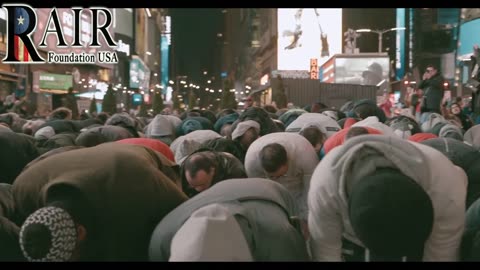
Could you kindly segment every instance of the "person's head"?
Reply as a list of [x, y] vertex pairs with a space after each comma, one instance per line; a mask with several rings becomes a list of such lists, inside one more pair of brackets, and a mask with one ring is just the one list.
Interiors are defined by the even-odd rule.
[[72, 94], [74, 89], [72, 88], [74, 87], [69, 87], [68, 90], [68, 94]]
[[383, 69], [381, 65], [375, 62], [372, 62], [367, 68], [367, 70], [362, 73], [363, 80], [363, 84], [366, 85], [376, 85], [383, 80]]
[[419, 88], [418, 87], [415, 91], [415, 93], [419, 96], [423, 96], [423, 90]]
[[219, 118], [218, 119], [215, 123], [214, 126], [214, 130], [224, 136], [230, 137], [231, 133], [231, 125], [238, 119], [239, 115], [238, 113], [234, 112], [235, 113], [228, 114]]
[[236, 216], [225, 203], [215, 203], [204, 206], [193, 212], [172, 238], [169, 261], [226, 261], [230, 262], [235, 261], [253, 261], [253, 257], [250, 250], [249, 244], [245, 237], [243, 228], [237, 220]]
[[221, 127], [220, 134], [221, 136], [225, 137], [230, 138], [231, 136], [232, 131], [231, 130], [232, 124], [225, 124]]
[[250, 120], [240, 122], [232, 132], [232, 140], [240, 142], [240, 143], [246, 150], [260, 135], [260, 126], [256, 121]]
[[452, 114], [457, 115], [461, 114], [462, 110], [461, 112], [461, 106], [457, 103], [453, 103], [450, 108]]
[[186, 118], [182, 124], [182, 130], [184, 135], [185, 135], [194, 131], [203, 129], [202, 123], [199, 121], [195, 119], [190, 119]]
[[60, 107], [51, 112], [47, 118], [49, 120], [71, 120], [72, 118], [72, 111], [69, 109], [65, 107]]
[[463, 98], [461, 97], [456, 97], [455, 99], [455, 103], [459, 105], [461, 109], [465, 106], [464, 105]]
[[260, 151], [259, 155], [261, 164], [266, 174], [269, 179], [275, 180], [285, 175], [288, 171], [288, 158], [286, 150], [281, 144], [276, 143], [272, 143], [267, 145]]
[[413, 118], [403, 115], [399, 115], [401, 116], [396, 116], [389, 119], [384, 123], [389, 126], [394, 132], [397, 135], [402, 138], [407, 139], [411, 136], [417, 133], [421, 133], [421, 128], [419, 124]]
[[254, 128], [249, 128], [239, 139], [240, 144], [245, 148], [243, 149], [248, 149], [249, 147], [254, 141], [260, 137], [259, 132], [260, 131]]
[[107, 120], [108, 120], [110, 116], [109, 114], [105, 112], [103, 112], [99, 113], [96, 117], [96, 119], [100, 120], [103, 123], [101, 124], [105, 124]]
[[370, 116], [377, 116], [378, 118], [378, 113], [379, 109], [376, 105], [376, 104], [369, 102], [364, 102], [355, 106], [353, 110], [357, 117], [361, 119], [365, 119], [369, 117]]
[[311, 105], [311, 109], [310, 112], [314, 113], [318, 113], [322, 111], [322, 110], [327, 108], [329, 107], [324, 104], [320, 102], [316, 102]]
[[245, 100], [244, 107], [245, 109], [253, 106], [254, 102], [253, 98], [252, 96], [248, 96]]
[[185, 160], [183, 165], [184, 167], [185, 177], [190, 187], [194, 189], [198, 192], [204, 191], [210, 187], [213, 183], [217, 169], [218, 165], [217, 160], [213, 152], [209, 151], [204, 151], [202, 152], [194, 153]]
[[432, 202], [429, 196], [421, 186], [414, 180], [395, 169], [389, 168], [383, 168], [376, 171], [372, 174], [362, 177], [352, 184], [351, 190], [348, 200], [348, 211], [350, 222], [355, 233], [358, 238], [372, 254], [384, 260], [399, 259], [406, 256], [409, 260], [422, 260], [424, 244], [430, 235], [433, 226], [434, 214]]
[[438, 70], [436, 66], [432, 64], [428, 64], [430, 65], [427, 65], [426, 69], [426, 73], [427, 73], [431, 76], [435, 76], [438, 72]]
[[89, 240], [95, 238], [93, 230], [93, 220], [88, 203], [79, 193], [73, 192], [72, 188], [64, 186], [57, 186], [49, 192], [49, 197], [54, 198], [60, 198], [61, 194], [70, 194], [72, 198], [66, 199], [54, 199], [46, 204], [46, 206], [37, 210], [26, 219], [20, 230], [19, 238], [21, 250], [28, 261], [69, 261], [82, 260], [82, 258], [88, 258], [92, 251], [87, 249]]
[[316, 152], [319, 153], [326, 139], [326, 134], [322, 133], [318, 127], [314, 126], [310, 126], [305, 128], [301, 130], [299, 134], [306, 138], [311, 144], [315, 149]]
[[361, 127], [359, 126], [357, 127], [353, 127], [349, 128], [349, 129], [345, 136], [345, 140], [347, 140], [353, 137], [359, 136], [362, 135], [368, 135], [369, 133], [369, 132], [365, 127]]

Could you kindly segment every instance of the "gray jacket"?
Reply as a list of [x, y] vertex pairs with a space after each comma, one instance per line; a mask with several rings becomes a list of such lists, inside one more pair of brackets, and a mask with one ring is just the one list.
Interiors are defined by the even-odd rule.
[[221, 182], [187, 201], [168, 214], [158, 225], [152, 235], [149, 250], [149, 261], [168, 261], [170, 256], [170, 248], [172, 240], [176, 233], [196, 210], [213, 203], [226, 203], [230, 211], [234, 213], [248, 243], [255, 261], [305, 261], [309, 259], [304, 239], [300, 230], [296, 228], [290, 218], [298, 214], [295, 203], [287, 190], [280, 185], [272, 181], [258, 178], [250, 178], [248, 179], [233, 179]]
[[348, 216], [348, 197], [349, 189], [361, 178], [372, 173], [379, 167], [387, 167], [396, 168], [417, 182], [431, 198], [434, 210], [434, 222], [432, 232], [425, 244], [423, 261], [454, 261], [459, 259], [459, 249], [465, 221], [465, 208], [467, 177], [464, 171], [455, 165], [444, 155], [431, 147], [397, 138], [378, 135], [365, 135], [348, 140], [345, 144], [330, 151], [318, 166], [313, 174], [308, 198], [309, 216], [308, 221], [311, 238], [312, 257], [319, 261], [341, 261], [342, 236], [358, 245], [363, 246], [355, 235]]

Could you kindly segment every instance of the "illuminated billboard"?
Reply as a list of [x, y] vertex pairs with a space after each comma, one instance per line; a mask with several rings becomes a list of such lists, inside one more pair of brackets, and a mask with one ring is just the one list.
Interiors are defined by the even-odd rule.
[[296, 9], [278, 9], [278, 43], [277, 41], [278, 70], [309, 70], [310, 64], [310, 59], [315, 58], [318, 60], [318, 66], [320, 66], [332, 56], [342, 52], [342, 40], [343, 36], [342, 29], [342, 9], [320, 8], [298, 8]]

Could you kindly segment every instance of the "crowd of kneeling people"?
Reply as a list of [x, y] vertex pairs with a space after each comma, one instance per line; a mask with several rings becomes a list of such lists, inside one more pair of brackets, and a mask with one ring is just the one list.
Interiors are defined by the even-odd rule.
[[191, 110], [179, 115], [159, 114], [153, 117], [135, 117], [125, 113], [108, 114], [102, 113], [83, 120], [72, 120], [66, 108], [57, 109], [46, 119], [26, 120], [13, 113], [0, 115], [0, 261], [468, 261], [480, 259], [480, 125], [464, 130], [438, 114], [431, 113], [422, 124], [406, 114], [388, 119], [373, 101], [362, 100], [348, 103], [340, 109], [307, 110], [296, 108], [276, 110], [272, 107], [250, 107], [242, 111], [226, 109], [216, 113], [206, 110]]

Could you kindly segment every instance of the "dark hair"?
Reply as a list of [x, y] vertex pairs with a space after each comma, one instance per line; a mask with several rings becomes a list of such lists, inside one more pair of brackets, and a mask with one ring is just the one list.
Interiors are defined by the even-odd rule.
[[345, 136], [345, 140], [347, 140], [351, 138], [356, 136], [365, 135], [369, 134], [368, 130], [364, 127], [351, 127], [348, 131]]
[[430, 64], [427, 65], [426, 68], [430, 68], [430, 67], [438, 71], [438, 69], [436, 65], [430, 63]]
[[326, 135], [320, 131], [318, 127], [312, 126], [301, 130], [300, 135], [301, 135], [307, 139], [314, 148], [319, 142], [320, 144], [326, 139]]
[[450, 106], [451, 108], [454, 104], [455, 105], [457, 106], [461, 109], [460, 103], [459, 105], [457, 102], [455, 102], [451, 104]]
[[213, 152], [214, 151], [206, 151], [202, 152], [194, 153], [185, 160], [183, 165], [185, 173], [188, 171], [192, 177], [196, 177], [195, 176], [199, 171], [203, 170], [209, 174], [213, 166], [214, 168], [218, 167], [218, 163]]
[[262, 166], [264, 170], [270, 173], [277, 171], [283, 165], [287, 164], [288, 160], [286, 149], [281, 145], [277, 143], [272, 143], [267, 145], [261, 150], [259, 155]]
[[105, 112], [102, 112], [98, 114], [96, 118], [102, 122], [102, 124], [105, 124], [108, 119], [110, 116], [109, 114]]
[[355, 112], [358, 118], [365, 119], [371, 116], [377, 116], [377, 109], [376, 105], [367, 104], [364, 104], [357, 106], [354, 108], [354, 112]]

